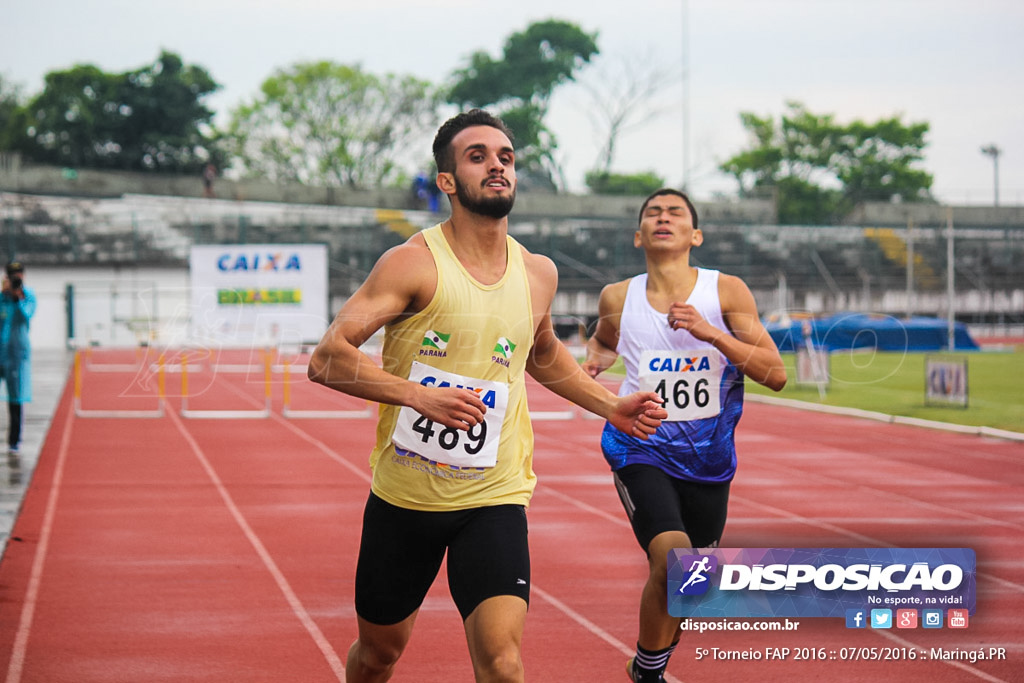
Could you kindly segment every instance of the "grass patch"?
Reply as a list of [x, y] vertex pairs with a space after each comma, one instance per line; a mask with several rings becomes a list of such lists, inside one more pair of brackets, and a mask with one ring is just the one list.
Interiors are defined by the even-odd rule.
[[[967, 408], [925, 404], [925, 358], [932, 353], [842, 352], [830, 356], [830, 385], [823, 400], [815, 386], [798, 386], [796, 382], [795, 354], [782, 354], [788, 376], [787, 386], [780, 392], [776, 393], [748, 379], [745, 390], [750, 393], [776, 396], [820, 404], [861, 409], [887, 414], [972, 426], [985, 426], [1024, 433], [1024, 392], [1021, 387], [1021, 380], [1024, 376], [1024, 347], [1018, 346], [1005, 351], [967, 352], [953, 355], [966, 358], [968, 363], [968, 404]], [[623, 375], [624, 368], [620, 357], [606, 373]]]
[[758, 394], [771, 395], [827, 405], [849, 407], [895, 415], [975, 426], [985, 426], [1024, 433], [1024, 394], [1021, 390], [1020, 378], [1024, 376], [1024, 349], [1017, 347], [1008, 351], [967, 352], [953, 356], [966, 358], [968, 366], [968, 404], [967, 408], [925, 404], [925, 361], [927, 353], [849, 352], [833, 353], [830, 359], [830, 385], [823, 400], [815, 386], [797, 386], [794, 354], [783, 354], [789, 380], [782, 392], [776, 393], [747, 380], [747, 391]]

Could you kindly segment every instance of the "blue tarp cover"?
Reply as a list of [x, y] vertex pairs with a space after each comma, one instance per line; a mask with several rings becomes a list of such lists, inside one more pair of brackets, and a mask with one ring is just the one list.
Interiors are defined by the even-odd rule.
[[[815, 346], [824, 348], [831, 352], [862, 348], [872, 348], [885, 351], [919, 351], [948, 350], [948, 324], [946, 320], [930, 317], [896, 318], [891, 316], [857, 313], [839, 313], [826, 317], [800, 319], [783, 322], [766, 322], [766, 327], [781, 352], [792, 352], [805, 346], [805, 334], [811, 338]], [[978, 350], [978, 346], [962, 323], [956, 323], [954, 327], [954, 338], [955, 350]]]

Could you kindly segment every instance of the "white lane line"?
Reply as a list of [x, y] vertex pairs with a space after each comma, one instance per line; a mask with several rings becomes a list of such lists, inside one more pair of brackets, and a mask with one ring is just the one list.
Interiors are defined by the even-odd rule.
[[[763, 511], [774, 513], [783, 518], [829, 531], [864, 543], [869, 547], [879, 546], [884, 547], [896, 547], [891, 543], [872, 537], [856, 533], [834, 524], [813, 519], [772, 506], [756, 502], [743, 496], [730, 495], [730, 499], [758, 508]], [[1012, 582], [987, 573], [977, 572], [977, 578], [981, 578], [1017, 592], [1024, 593], [1024, 585]]]
[[[785, 519], [815, 527], [849, 538], [870, 547], [874, 546], [895, 547], [891, 544], [873, 537], [857, 533], [838, 525], [810, 518], [772, 506], [756, 502], [746, 497], [733, 494], [729, 498]], [[953, 660], [942, 660], [942, 663], [961, 670], [979, 679], [995, 683], [1005, 683], [1004, 681], [966, 663]], [[545, 493], [553, 494], [560, 499], [599, 516], [604, 519], [609, 519], [608, 513], [576, 499], [567, 494], [553, 490], [549, 485], [543, 488]], [[979, 572], [978, 577], [1018, 592], [1024, 591], [1024, 586]], [[882, 630], [875, 630], [874, 634], [887, 638], [908, 647], [920, 650], [921, 646]], [[948, 513], [959, 513], [955, 510], [906, 497], [902, 497], [909, 503], [928, 508], [940, 509]], [[981, 521], [998, 524], [997, 520], [988, 519], [969, 513], [960, 513], [969, 519], [979, 518]], [[836, 481], [824, 475], [813, 475], [819, 479], [823, 479], [834, 485], [839, 485]], [[858, 487], [873, 491], [869, 486]]]
[[[624, 517], [624, 513], [619, 515], [614, 515], [607, 512], [559, 491], [547, 485], [542, 486], [538, 485], [538, 489], [544, 493], [552, 495], [561, 500], [602, 518], [618, 526], [626, 528], [631, 528], [628, 520]], [[608, 484], [612, 485], [610, 479]]]
[[[634, 654], [633, 648], [622, 642], [533, 582], [531, 587], [539, 596], [582, 627], [614, 647], [628, 657]], [[856, 533], [833, 524], [820, 522], [770, 506], [757, 503], [751, 500], [733, 495], [732, 498], [781, 516], [832, 531], [841, 535], [857, 539], [870, 545], [891, 545], [874, 538]], [[298, 435], [350, 470], [359, 474], [369, 482], [370, 477], [331, 448], [325, 444], [276, 414], [271, 414], [272, 418], [286, 425]], [[618, 525], [629, 526], [628, 522], [549, 486], [544, 486], [543, 491], [577, 507]], [[944, 662], [984, 680], [999, 683], [1002, 679], [995, 678], [975, 668], [960, 662], [949, 661]], [[987, 578], [1016, 589], [1021, 587], [994, 577]], [[679, 679], [666, 672], [666, 681], [673, 683], [683, 683]], [[878, 634], [896, 640], [895, 636], [879, 631]], [[910, 501], [927, 506], [928, 504], [910, 499]]]
[[[536, 583], [531, 583], [531, 591], [536, 593], [542, 598], [585, 629], [618, 650], [628, 658], [635, 654], [635, 648], [629, 646], [619, 640], [575, 610], [570, 607], [550, 593], [539, 587]], [[673, 683], [684, 683], [680, 680], [666, 671], [664, 680]]]
[[[851, 532], [833, 524], [823, 523], [770, 506], [760, 504], [741, 497], [732, 496], [733, 499], [741, 500], [745, 503], [777, 514], [783, 517], [821, 528], [865, 542], [871, 545], [894, 546], [876, 539]], [[532, 589], [587, 630], [631, 656], [633, 653], [629, 648], [592, 622], [559, 601], [534, 583]], [[549, 487], [544, 487], [544, 493], [554, 494], [557, 498], [607, 519], [608, 513], [576, 499], [567, 494], [553, 490]], [[991, 683], [1006, 683], [1002, 679], [996, 678], [968, 664], [952, 660], [942, 660], [942, 662]], [[921, 650], [921, 646], [882, 630], [874, 630], [875, 634], [897, 642], [906, 647]], [[1021, 586], [993, 577], [987, 578], [1019, 590]], [[666, 671], [666, 681], [673, 680]]]
[[27, 590], [13, 646], [6, 679], [7, 683], [17, 683], [22, 677], [28, 641], [31, 631], [55, 515], [70, 443], [74, 411], [69, 409], [66, 417], [50, 491], [44, 514], [39, 541], [33, 561]]
[[[849, 482], [824, 474], [810, 472], [776, 464], [772, 466], [775, 471], [783, 471], [794, 477], [799, 477], [803, 480], [813, 479], [848, 492], [864, 492], [891, 502], [897, 500], [909, 505], [984, 524], [1020, 529], [1024, 527], [1017, 523], [993, 518], [910, 497], [899, 493], [885, 491], [868, 485], [862, 484], [851, 487]], [[750, 499], [742, 496], [731, 495], [731, 499], [746, 503], [764, 510], [807, 524], [865, 541], [873, 545], [894, 546], [879, 539], [854, 533], [834, 524], [813, 520], [775, 507], [757, 503]], [[1024, 594], [1024, 585], [1012, 582], [987, 573], [978, 572], [977, 576], [985, 580]]]
[[[532, 581], [531, 590], [577, 624], [629, 657], [635, 655], [635, 648], [625, 644], [570, 607]], [[271, 418], [284, 424], [297, 435], [316, 447], [332, 459], [364, 478], [368, 483], [371, 479], [364, 468], [358, 468], [329, 446], [297, 426], [276, 414], [272, 414]], [[544, 491], [620, 525], [628, 523], [601, 510], [545, 486]], [[683, 681], [666, 672], [665, 680], [669, 683], [683, 683]]]
[[[356, 465], [350, 462], [329, 446], [298, 427], [279, 413], [271, 412], [268, 418], [284, 426], [298, 436], [315, 447], [333, 460], [337, 462], [369, 484], [372, 480], [372, 476], [366, 471], [368, 467]], [[257, 403], [256, 399], [231, 384], [226, 384], [227, 388], [253, 403]], [[374, 427], [377, 419], [374, 419]]]
[[368, 463], [361, 466], [352, 463], [326, 444], [297, 426], [277, 413], [271, 413], [271, 419], [285, 426], [297, 436], [310, 444], [360, 478], [368, 484], [372, 483], [372, 477], [368, 471]]
[[[981, 523], [1007, 527], [1015, 529], [1024, 530], [1024, 525], [1012, 521], [995, 518], [930, 502], [899, 493], [887, 491], [870, 485], [860, 484], [851, 487], [850, 482], [829, 475], [784, 465], [775, 462], [771, 466], [772, 473], [784, 473], [801, 479], [805, 481], [810, 478], [835, 486], [851, 493], [856, 492], [864, 492], [882, 498], [887, 502], [898, 501], [936, 512], [940, 512]], [[970, 480], [992, 483], [988, 480], [980, 480], [964, 475], [957, 475]], [[956, 488], [951, 484], [942, 484], [941, 487]], [[868, 454], [857, 453], [862, 456]], [[933, 490], [940, 488], [936, 486]]]
[[199, 445], [185, 427], [180, 417], [173, 411], [167, 411], [171, 418], [210, 478], [231, 514], [255, 550], [288, 602], [296, 616], [310, 635], [340, 682], [345, 681], [345, 672], [343, 663], [327, 639], [311, 617], [268, 551], [234, 502], [229, 493]]

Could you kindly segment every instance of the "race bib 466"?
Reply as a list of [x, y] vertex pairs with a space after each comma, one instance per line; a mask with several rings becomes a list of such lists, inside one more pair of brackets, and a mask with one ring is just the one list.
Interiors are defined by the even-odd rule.
[[688, 421], [712, 417], [720, 413], [720, 389], [722, 369], [718, 353], [705, 351], [654, 351], [648, 350], [641, 353], [638, 369], [638, 381], [640, 390], [657, 392], [664, 401], [664, 407], [668, 413], [668, 421]]

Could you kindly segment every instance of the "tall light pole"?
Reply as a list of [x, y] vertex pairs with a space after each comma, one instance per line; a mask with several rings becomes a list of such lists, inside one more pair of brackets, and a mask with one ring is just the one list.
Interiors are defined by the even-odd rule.
[[691, 181], [690, 176], [690, 79], [689, 49], [690, 45], [689, 24], [689, 13], [688, 0], [682, 0], [682, 84], [683, 88], [682, 119], [683, 151], [683, 169], [682, 190], [689, 193], [691, 189], [689, 185]]
[[981, 148], [981, 152], [987, 156], [991, 156], [993, 160], [994, 176], [994, 206], [999, 206], [999, 192], [998, 169], [998, 158], [1002, 150], [993, 143]]

